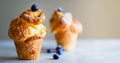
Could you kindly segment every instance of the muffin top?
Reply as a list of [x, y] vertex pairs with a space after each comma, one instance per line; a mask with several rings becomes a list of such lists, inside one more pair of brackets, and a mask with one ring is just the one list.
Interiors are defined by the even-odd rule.
[[43, 24], [43, 23], [45, 20], [45, 16], [42, 10], [38, 8], [39, 7], [35, 4], [34, 3], [31, 7], [31, 9], [29, 9], [23, 12], [19, 17], [12, 20], [10, 24], [9, 31], [8, 29], [8, 33], [10, 37], [10, 38], [14, 39], [16, 41], [23, 41], [27, 40], [31, 38], [34, 39], [31, 37], [38, 37], [40, 38], [38, 39], [43, 38], [46, 36], [46, 28]]
[[82, 25], [79, 20], [73, 19], [72, 17], [72, 13], [70, 12], [64, 12], [62, 8], [58, 8], [58, 9], [54, 11], [52, 16], [50, 20], [50, 28], [53, 34], [62, 33], [66, 32], [67, 31], [71, 31], [69, 32], [74, 33], [78, 34], [82, 32]]

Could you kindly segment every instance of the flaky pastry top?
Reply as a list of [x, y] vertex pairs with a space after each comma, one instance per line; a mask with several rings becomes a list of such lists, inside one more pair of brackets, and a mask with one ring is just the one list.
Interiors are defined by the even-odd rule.
[[59, 11], [55, 10], [50, 20], [50, 28], [53, 34], [62, 33], [63, 33], [69, 30], [70, 31], [72, 32], [70, 33], [76, 33], [77, 34], [81, 33], [83, 29], [82, 25], [79, 20], [75, 20], [72, 18], [72, 14], [69, 12], [64, 13]]
[[29, 10], [24, 11], [19, 17], [12, 20], [10, 24], [9, 31], [8, 29], [8, 33], [10, 37], [10, 38], [14, 39], [16, 41], [23, 41], [30, 40], [32, 38], [33, 40], [33, 36], [36, 40], [36, 38], [41, 39], [39, 38], [44, 38], [46, 35], [46, 28], [43, 24], [44, 20], [45, 22], [45, 17], [43, 11], [39, 9], [36, 11], [34, 11], [34, 12], [29, 9]]

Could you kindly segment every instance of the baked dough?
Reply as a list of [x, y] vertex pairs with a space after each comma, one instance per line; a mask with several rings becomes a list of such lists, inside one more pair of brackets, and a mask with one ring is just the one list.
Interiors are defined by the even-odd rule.
[[10, 27], [8, 31], [8, 33], [10, 37], [11, 38], [15, 40], [13, 41], [25, 41], [37, 39], [44, 38], [46, 35], [46, 28], [43, 24], [43, 23], [45, 20], [45, 16], [42, 10], [38, 9], [38, 10], [34, 12], [29, 9], [25, 11], [17, 18], [13, 19], [11, 23], [10, 22]]

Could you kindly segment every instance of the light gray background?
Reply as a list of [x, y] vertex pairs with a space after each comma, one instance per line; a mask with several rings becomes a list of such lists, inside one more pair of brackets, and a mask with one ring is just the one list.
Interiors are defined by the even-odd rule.
[[9, 39], [7, 31], [8, 31], [9, 25], [12, 19], [17, 17], [25, 10], [31, 7], [31, 5], [35, 3], [39, 4], [39, 7], [43, 10], [45, 14], [47, 19], [46, 20], [44, 24], [45, 24], [48, 30], [46, 39], [52, 39], [54, 38], [52, 34], [50, 33], [49, 26], [49, 20], [55, 8], [56, 9], [58, 7], [63, 7], [65, 11], [68, 11], [72, 13], [74, 18], [78, 19], [82, 22], [84, 29], [83, 33], [80, 36], [79, 34], [79, 38], [120, 38], [120, 6], [120, 0], [0, 0], [0, 40]]

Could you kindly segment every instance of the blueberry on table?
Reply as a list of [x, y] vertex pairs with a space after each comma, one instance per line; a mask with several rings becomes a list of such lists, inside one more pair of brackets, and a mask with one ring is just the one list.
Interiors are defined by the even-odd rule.
[[56, 47], [56, 52], [58, 50], [62, 50], [63, 51], [64, 50], [62, 46], [60, 45]]
[[33, 11], [37, 11], [39, 8], [37, 4], [33, 4], [31, 7], [32, 12]]
[[58, 54], [54, 54], [53, 57], [53, 59], [57, 59], [56, 60], [60, 58]]
[[62, 55], [63, 51], [61, 50], [56, 50], [56, 53], [60, 55]]
[[47, 49], [47, 53], [52, 53], [54, 51], [51, 49]]
[[58, 9], [57, 7], [57, 11], [62, 12], [63, 12], [63, 10], [60, 6]]

